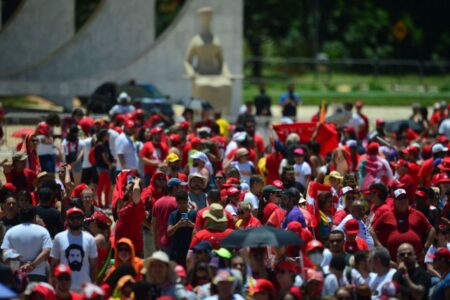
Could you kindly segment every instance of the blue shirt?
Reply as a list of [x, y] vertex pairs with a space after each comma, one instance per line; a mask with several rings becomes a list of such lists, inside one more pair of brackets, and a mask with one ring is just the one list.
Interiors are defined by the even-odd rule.
[[298, 207], [294, 207], [288, 212], [284, 219], [282, 223], [282, 228], [286, 229], [289, 223], [296, 221], [302, 224], [303, 228], [307, 228], [307, 227], [304, 215], [303, 214], [299, 209]]
[[[294, 93], [296, 92], [292, 93], [286, 92], [280, 96], [279, 100], [279, 104], [283, 104], [288, 98], [293, 98], [293, 100], [295, 100], [297, 104], [302, 103], [301, 99], [299, 95], [300, 94]], [[291, 93], [291, 97], [289, 96]]]
[[450, 288], [450, 273], [446, 273], [448, 274], [437, 284], [432, 296], [432, 300], [436, 300], [445, 299], [445, 292], [447, 288]]

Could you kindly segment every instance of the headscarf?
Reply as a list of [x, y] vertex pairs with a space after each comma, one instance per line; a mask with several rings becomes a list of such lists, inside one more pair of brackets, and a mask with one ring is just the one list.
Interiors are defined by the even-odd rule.
[[32, 151], [30, 145], [32, 142], [31, 140], [34, 135], [35, 134], [30, 134], [25, 137], [25, 138], [24, 142], [23, 142], [19, 151], [27, 155], [28, 156], [27, 161], [27, 167], [37, 174], [41, 172], [41, 167], [39, 158], [37, 152], [37, 145]]
[[131, 240], [127, 238], [121, 238], [117, 243], [115, 247], [114, 261], [114, 265], [109, 269], [105, 277], [105, 281], [117, 268], [117, 267], [123, 263], [119, 256], [119, 252], [117, 249], [118, 245], [122, 243], [123, 244], [127, 244], [130, 249], [130, 257], [128, 262], [131, 264], [136, 272], [136, 276], [135, 279], [140, 280], [142, 276], [141, 275], [141, 271], [144, 266], [144, 261], [140, 258], [135, 256], [135, 248]]
[[117, 204], [117, 201], [123, 198], [124, 196], [124, 188], [126, 187], [127, 183], [127, 179], [129, 175], [135, 176], [137, 175], [135, 170], [134, 170], [124, 169], [126, 170], [122, 170], [117, 176], [116, 179], [116, 183], [112, 196], [112, 205], [113, 211], [114, 211]]
[[156, 171], [152, 177], [149, 185], [145, 188], [143, 190], [141, 194], [141, 201], [146, 205], [149, 197], [151, 198], [151, 204], [152, 208], [153, 206], [158, 199], [168, 194], [167, 187], [163, 187], [161, 191], [158, 191], [158, 190], [155, 183], [156, 182], [156, 178], [164, 176], [167, 181], [167, 177], [166, 174], [160, 171]]

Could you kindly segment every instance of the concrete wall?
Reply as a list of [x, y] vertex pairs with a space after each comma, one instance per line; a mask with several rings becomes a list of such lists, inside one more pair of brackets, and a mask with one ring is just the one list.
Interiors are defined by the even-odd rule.
[[154, 0], [134, 0], [130, 1], [116, 0], [103, 0], [94, 14], [80, 31], [67, 43], [61, 48], [50, 56], [43, 60], [37, 65], [14, 76], [16, 78], [29, 80], [60, 81], [71, 80], [89, 77], [108, 70], [122, 66], [143, 52], [154, 40], [154, 11], [155, 5]]
[[0, 76], [5, 76], [18, 71], [32, 64], [46, 56], [61, 46], [73, 36], [74, 32], [74, 0], [26, 0], [18, 9], [16, 13], [0, 32]]
[[[96, 69], [85, 66], [91, 72], [83, 71], [79, 64], [85, 65], [85, 55], [98, 55], [93, 51], [88, 49], [78, 53], [83, 55], [78, 57], [73, 52], [71, 61], [66, 61], [66, 69], [62, 69], [51, 61], [41, 67], [18, 78], [11, 78], [0, 80], [0, 94], [36, 94], [49, 97], [67, 108], [71, 106], [71, 100], [74, 95], [88, 95], [100, 84], [106, 81], [122, 82], [133, 78], [140, 82], [150, 82], [156, 84], [164, 94], [169, 94], [174, 98], [191, 95], [191, 82], [183, 78], [184, 72], [183, 62], [188, 45], [193, 36], [198, 32], [197, 9], [205, 5], [213, 7], [214, 15], [212, 26], [213, 33], [219, 37], [223, 46], [224, 56], [230, 70], [234, 74], [243, 74], [243, 0], [192, 0], [187, 2], [174, 21], [156, 41], [127, 62], [116, 64], [105, 65], [101, 62], [91, 62], [102, 66]], [[242, 96], [242, 81], [238, 80], [233, 83], [233, 100], [232, 111], [237, 114]], [[116, 41], [107, 40], [111, 43], [104, 44], [107, 48], [114, 49]], [[112, 17], [116, 19], [122, 15], [119, 10]], [[105, 28], [99, 32], [111, 30], [104, 22]], [[139, 0], [123, 1], [129, 4]], [[89, 72], [89, 76], [79, 77]], [[128, 33], [132, 35], [139, 35], [139, 33]], [[139, 28], [134, 30], [141, 32]], [[68, 47], [67, 51], [73, 51]]]

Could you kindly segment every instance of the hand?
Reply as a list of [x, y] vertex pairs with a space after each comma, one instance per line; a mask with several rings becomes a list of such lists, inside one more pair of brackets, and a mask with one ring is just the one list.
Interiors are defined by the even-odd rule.
[[402, 271], [406, 273], [406, 275], [408, 271], [406, 265], [405, 266], [404, 262], [400, 262], [398, 265], [398, 267], [397, 267], [399, 271]]
[[19, 270], [22, 272], [28, 273], [34, 270], [34, 267], [31, 262], [29, 262], [25, 263], [25, 264], [21, 266]]

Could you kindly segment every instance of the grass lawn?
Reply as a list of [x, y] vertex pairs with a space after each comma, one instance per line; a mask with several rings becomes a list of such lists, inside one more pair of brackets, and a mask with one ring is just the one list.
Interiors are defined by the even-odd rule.
[[34, 105], [37, 103], [36, 102], [30, 99], [29, 99], [25, 96], [6, 96], [4, 97], [0, 97], [0, 103], [2, 103], [3, 107], [21, 107], [29, 105]]

